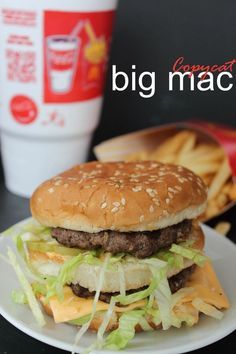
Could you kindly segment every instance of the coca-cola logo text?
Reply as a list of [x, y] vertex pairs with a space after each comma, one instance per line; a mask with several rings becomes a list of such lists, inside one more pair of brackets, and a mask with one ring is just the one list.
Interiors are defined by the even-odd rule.
[[56, 68], [60, 69], [64, 69], [72, 67], [74, 61], [75, 55], [75, 50], [63, 51], [50, 50], [50, 63], [56, 70]]

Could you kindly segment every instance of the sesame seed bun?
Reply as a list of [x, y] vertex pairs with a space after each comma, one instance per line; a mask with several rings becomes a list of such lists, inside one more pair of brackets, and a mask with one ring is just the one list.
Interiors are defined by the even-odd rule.
[[108, 163], [92, 162], [79, 165], [45, 182], [37, 188], [31, 199], [31, 211], [35, 219], [45, 226], [57, 227], [93, 233], [103, 230], [134, 231], [156, 230], [179, 223], [185, 219], [192, 219], [198, 217], [206, 208], [207, 190], [202, 180], [192, 172], [182, 166], [171, 165], [148, 161], [136, 163], [130, 162]]

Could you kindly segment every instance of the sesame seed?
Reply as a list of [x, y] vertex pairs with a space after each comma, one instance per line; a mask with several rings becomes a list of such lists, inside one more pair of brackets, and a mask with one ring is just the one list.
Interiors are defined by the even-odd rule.
[[158, 164], [156, 163], [151, 163], [150, 167], [153, 168], [159, 167], [158, 166]]
[[166, 200], [166, 204], [169, 204], [170, 203], [170, 199], [168, 198], [166, 198], [165, 202]]
[[142, 190], [142, 187], [140, 186], [136, 186], [132, 188], [133, 193], [134, 192], [138, 192]]
[[188, 179], [184, 177], [180, 177], [182, 178], [179, 178], [180, 183], [188, 182]]
[[157, 193], [156, 190], [149, 188], [147, 188], [146, 191], [150, 197], [155, 197]]
[[152, 199], [154, 203], [158, 206], [160, 206], [160, 203], [159, 199], [155, 198]]
[[170, 215], [169, 214], [167, 210], [163, 210], [162, 214], [166, 216]]
[[154, 211], [154, 207], [151, 205], [149, 209], [150, 213], [153, 213]]
[[169, 192], [168, 191], [168, 196], [171, 200], [173, 198], [173, 194]]
[[115, 230], [115, 226], [113, 224], [110, 228], [111, 230]]
[[40, 198], [37, 198], [38, 202], [41, 203], [42, 202], [42, 198], [38, 197]]
[[121, 206], [120, 205], [120, 203], [118, 202], [113, 202], [112, 204], [117, 207]]
[[141, 215], [139, 219], [140, 219], [140, 222], [144, 221], [144, 215]]
[[121, 199], [121, 203], [123, 206], [126, 205], [126, 200], [127, 199], [123, 198]]
[[57, 180], [54, 184], [55, 186], [59, 186], [62, 182], [61, 180]]
[[54, 188], [49, 188], [48, 191], [51, 195], [54, 191]]
[[152, 177], [147, 180], [151, 182], [157, 181], [156, 180], [156, 178]]
[[115, 207], [110, 210], [112, 211], [110, 212], [115, 213], [119, 211], [119, 208], [117, 207]]
[[73, 204], [74, 206], [78, 206], [79, 205], [79, 201], [75, 201]]
[[140, 164], [136, 164], [135, 168], [136, 166], [136, 169], [144, 169], [145, 167], [145, 166]]
[[177, 185], [174, 187], [177, 191], [182, 191], [182, 187]]
[[107, 203], [105, 202], [104, 201], [101, 205], [101, 209], [103, 209], [107, 207]]
[[68, 188], [69, 184], [67, 183], [66, 182], [63, 186], [65, 187], [63, 188]]

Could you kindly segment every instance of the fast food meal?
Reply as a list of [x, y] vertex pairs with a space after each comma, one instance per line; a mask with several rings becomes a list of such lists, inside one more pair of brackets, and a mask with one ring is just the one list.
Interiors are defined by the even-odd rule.
[[28, 303], [39, 323], [43, 323], [41, 310], [35, 299], [39, 299], [46, 312], [53, 317], [56, 323], [69, 323], [80, 327], [76, 337], [76, 344], [87, 330], [97, 331], [97, 340], [92, 348], [107, 348], [114, 350], [125, 348], [136, 332], [158, 329], [168, 330], [172, 326], [179, 328], [184, 324], [191, 326], [197, 324], [201, 313], [219, 320], [223, 315], [221, 310], [229, 308], [229, 302], [218, 280], [209, 258], [204, 255], [204, 235], [196, 218], [206, 209], [207, 189], [203, 181], [191, 171], [181, 166], [159, 163], [154, 161], [101, 163], [96, 161], [77, 166], [45, 182], [37, 188], [31, 199], [31, 211], [35, 220], [23, 226], [16, 240], [18, 250], [25, 260], [28, 271], [35, 279], [32, 284], [28, 283], [22, 272], [19, 276], [19, 267], [13, 254], [9, 251], [10, 260], [16, 271]]
[[197, 133], [189, 130], [183, 130], [165, 140], [153, 150], [143, 151], [129, 155], [124, 159], [127, 161], [139, 161], [150, 160], [159, 161], [165, 163], [171, 163], [181, 165], [191, 170], [202, 178], [205, 183], [208, 187], [208, 204], [205, 212], [201, 217], [202, 221], [208, 219], [218, 214], [226, 205], [232, 201], [236, 201], [236, 185], [233, 181], [231, 172], [226, 155], [222, 147], [212, 142], [199, 142]]

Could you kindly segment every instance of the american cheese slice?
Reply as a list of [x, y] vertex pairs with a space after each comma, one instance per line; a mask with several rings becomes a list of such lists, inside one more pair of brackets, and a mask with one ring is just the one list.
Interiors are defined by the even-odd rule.
[[207, 261], [203, 267], [197, 267], [196, 271], [192, 275], [186, 286], [194, 288], [195, 291], [191, 294], [185, 297], [182, 301], [185, 302], [191, 301], [195, 298], [198, 297], [207, 303], [213, 305], [219, 309], [224, 308], [228, 309], [230, 305], [228, 299], [218, 279], [211, 263]]
[[[215, 306], [220, 309], [229, 307], [229, 302], [219, 282], [212, 266], [210, 262], [207, 262], [202, 268], [198, 267], [191, 277], [187, 284], [187, 287], [192, 287], [194, 291], [182, 299], [177, 305], [176, 311], [180, 310], [182, 304], [186, 311], [193, 315], [194, 310], [191, 301], [196, 297], [200, 298], [207, 303]], [[93, 306], [93, 299], [81, 298], [73, 294], [73, 293], [70, 287], [64, 287], [64, 299], [61, 303], [56, 296], [50, 298], [49, 303], [56, 323], [65, 322], [83, 317], [91, 313]], [[115, 306], [115, 312], [126, 312], [136, 308], [139, 308], [145, 306], [147, 300], [142, 300], [128, 306], [122, 307]], [[98, 300], [96, 311], [107, 311], [109, 304]], [[194, 314], [197, 323], [198, 315]]]
[[[84, 316], [88, 315], [92, 312], [93, 304], [93, 299], [88, 299], [79, 297], [74, 295], [70, 287], [64, 287], [64, 299], [61, 303], [56, 296], [51, 297], [49, 301], [50, 306], [53, 314], [54, 319], [56, 323], [65, 322], [80, 318]], [[124, 312], [128, 311], [145, 306], [147, 300], [143, 300], [124, 307], [120, 307], [116, 306], [115, 309], [116, 312]], [[109, 305], [108, 304], [99, 300], [96, 307], [96, 311], [104, 311], [108, 309]]]

